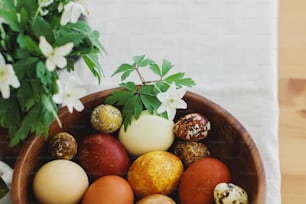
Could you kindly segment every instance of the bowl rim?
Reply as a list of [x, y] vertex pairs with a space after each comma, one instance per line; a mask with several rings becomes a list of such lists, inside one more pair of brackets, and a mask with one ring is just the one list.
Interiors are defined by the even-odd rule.
[[[248, 132], [239, 120], [221, 106], [207, 98], [191, 91], [187, 91], [184, 97], [190, 100], [200, 101], [204, 101], [207, 106], [214, 110], [217, 110], [217, 113], [221, 115], [225, 120], [241, 133], [241, 135], [246, 144], [250, 147], [250, 151], [253, 156], [255, 167], [257, 172], [261, 172], [258, 175], [258, 190], [256, 195], [253, 199], [253, 203], [261, 203], [265, 202], [266, 194], [266, 177], [263, 163], [262, 158], [256, 145], [254, 141]], [[22, 168], [27, 161], [32, 158], [28, 158], [30, 153], [35, 145], [45, 140], [43, 136], [38, 137], [33, 133], [25, 142], [18, 154], [15, 164], [11, 188], [11, 195], [13, 204], [18, 204], [23, 203], [19, 200], [22, 197], [20, 189], [21, 188]], [[101, 95], [105, 96], [109, 95], [114, 91], [123, 89], [119, 87], [114, 87], [116, 88], [112, 88], [92, 93], [81, 98], [82, 103], [85, 104], [95, 98], [100, 98]], [[65, 107], [59, 109], [58, 115], [61, 119], [67, 112], [67, 108]], [[57, 125], [56, 121], [53, 121], [51, 125]], [[19, 156], [22, 154], [24, 157]]]

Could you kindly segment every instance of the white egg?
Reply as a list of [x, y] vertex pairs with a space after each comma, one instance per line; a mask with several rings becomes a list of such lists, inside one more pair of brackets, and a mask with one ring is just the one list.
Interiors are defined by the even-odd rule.
[[161, 150], [166, 150], [172, 145], [174, 141], [174, 136], [173, 131], [174, 121], [166, 119], [160, 116], [152, 114], [147, 111], [143, 111], [140, 116], [137, 120], [133, 120], [131, 124], [125, 132], [124, 128], [124, 124], [121, 128], [119, 134], [119, 140], [124, 146], [130, 154], [135, 155], [139, 155], [150, 151]]
[[244, 204], [248, 204], [248, 196], [244, 189], [243, 189], [240, 187], [231, 183], [219, 183], [214, 189], [214, 197], [216, 204], [230, 204], [235, 203]]
[[43, 165], [36, 173], [34, 177], [33, 183], [33, 187], [34, 193], [38, 201], [41, 203], [67, 204], [78, 203], [87, 189], [89, 184], [88, 178], [86, 172], [76, 163], [72, 161], [59, 159], [51, 161]]

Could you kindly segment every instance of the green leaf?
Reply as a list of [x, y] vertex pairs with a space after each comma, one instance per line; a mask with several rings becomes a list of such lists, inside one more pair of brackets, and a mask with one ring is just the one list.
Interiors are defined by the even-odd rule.
[[156, 74], [161, 77], [162, 77], [162, 75], [160, 67], [156, 64], [151, 64], [150, 67], [151, 70]]
[[14, 64], [14, 68], [17, 76], [19, 80], [25, 79], [27, 71], [36, 67], [36, 63], [37, 63], [39, 59], [35, 57], [29, 57], [27, 58], [21, 59]]
[[17, 38], [17, 41], [20, 47], [28, 52], [33, 53], [35, 55], [39, 55], [41, 53], [40, 49], [37, 44], [30, 36], [26, 36], [22, 34], [19, 34]]
[[[35, 12], [37, 8], [37, 0], [14, 0], [18, 3], [17, 4], [16, 8], [17, 10], [26, 9], [27, 13], [31, 15], [28, 16], [34, 15]], [[14, 6], [15, 8], [15, 5]]]
[[161, 92], [163, 92], [167, 91], [170, 86], [169, 83], [167, 83], [163, 81], [157, 81], [155, 84]]
[[22, 81], [21, 84], [20, 88], [17, 90], [17, 94], [16, 96], [20, 105], [21, 110], [24, 112], [29, 111], [39, 100], [39, 98], [32, 93], [32, 90], [31, 85], [29, 81]]
[[35, 129], [37, 122], [37, 121], [39, 118], [39, 109], [36, 107], [26, 113], [18, 129], [15, 133], [14, 135], [11, 135], [9, 143], [9, 146], [14, 146], [21, 141], [27, 138], [28, 135], [31, 131], [31, 129]]
[[75, 47], [79, 45], [84, 39], [87, 36], [84, 33], [76, 32], [72, 30], [63, 29], [63, 28], [59, 30], [56, 35], [56, 39], [54, 45], [55, 46], [61, 46], [70, 42], [74, 42], [73, 43]]
[[40, 82], [44, 85], [42, 86], [47, 94], [54, 94], [55, 90], [53, 88], [54, 83], [55, 85], [57, 78], [58, 80], [58, 76], [56, 72], [52, 72], [48, 71], [44, 63], [40, 61], [39, 61], [36, 66], [36, 75], [39, 80], [40, 78]]
[[24, 29], [29, 21], [29, 15], [25, 8], [21, 8], [20, 13], [20, 22], [19, 20], [20, 26], [23, 30]]
[[128, 89], [128, 90], [133, 92], [136, 93], [137, 89], [137, 87], [135, 83], [133, 82], [126, 82], [128, 83], [123, 83], [119, 84], [119, 86], [124, 88]]
[[116, 75], [120, 73], [122, 73], [121, 76], [121, 80], [124, 81], [135, 69], [132, 65], [128, 64], [121, 64], [115, 71], [112, 75], [112, 76]]
[[181, 88], [182, 86], [186, 86], [191, 87], [196, 85], [195, 81], [194, 81], [190, 78], [185, 78], [177, 80], [176, 79], [175, 83], [177, 87]]
[[140, 62], [139, 67], [145, 67], [154, 63], [154, 61], [150, 59], [144, 59], [144, 60]]
[[54, 42], [54, 38], [53, 29], [51, 25], [45, 20], [42, 17], [38, 16], [37, 17], [35, 21], [32, 26], [32, 29], [34, 34], [38, 39], [41, 36], [45, 36], [46, 40], [51, 44]]
[[140, 94], [143, 94], [151, 96], [156, 96], [157, 94], [158, 93], [159, 93], [158, 89], [153, 85], [146, 85], [142, 86], [140, 90]]
[[10, 9], [1, 8], [0, 11], [0, 15], [10, 27], [13, 31], [17, 32], [21, 32], [22, 30], [22, 29], [19, 23], [18, 22], [15, 8], [8, 8]]
[[134, 62], [137, 66], [141, 66], [140, 65], [143, 61], [145, 57], [145, 55], [140, 55], [142, 56], [134, 56], [133, 58]]
[[125, 130], [126, 130], [129, 125], [130, 125], [133, 118], [138, 119], [143, 108], [141, 101], [138, 95], [133, 95], [132, 97], [128, 98], [128, 99], [125, 103], [122, 109], [123, 119], [124, 119], [123, 124], [124, 122]]
[[164, 77], [174, 66], [171, 62], [167, 60], [163, 60], [162, 67], [162, 72], [161, 76]]
[[160, 105], [161, 104], [159, 100], [154, 96], [147, 95], [143, 94], [140, 94], [140, 97], [143, 104], [146, 110], [147, 110], [151, 113], [154, 113]]
[[102, 52], [107, 53], [105, 49], [102, 45], [100, 41], [99, 40], [99, 33], [100, 32], [91, 30], [91, 29], [87, 23], [81, 20], [80, 20], [75, 23], [70, 23], [65, 25], [64, 28], [65, 29], [66, 29], [78, 32], [85, 35], [90, 41], [93, 45], [94, 47], [98, 48], [100, 52]]
[[102, 67], [100, 65], [98, 57], [96, 54], [85, 54], [87, 55], [82, 55], [82, 57], [84, 61], [87, 65], [90, 70], [94, 76], [98, 79], [99, 83], [101, 82], [101, 76], [105, 75], [103, 73]]
[[115, 71], [112, 75], [113, 76], [123, 72], [127, 72], [135, 70], [134, 69], [134, 67], [132, 65], [128, 64], [121, 64]]
[[[61, 127], [62, 127], [61, 121], [60, 120], [57, 114], [57, 110], [58, 111], [55, 104], [54, 103], [54, 102], [51, 97], [52, 96], [42, 95], [42, 102], [45, 108], [51, 113], [52, 113], [53, 117], [51, 118], [55, 118], [60, 128]], [[45, 120], [50, 120], [49, 115], [50, 114], [47, 114], [43, 117], [45, 117]], [[47, 115], [47, 119], [46, 117]]]
[[0, 99], [0, 126], [5, 128], [14, 127], [18, 126], [20, 119], [20, 110], [16, 101], [14, 98], [4, 99], [1, 96]]
[[164, 80], [170, 84], [177, 80], [182, 79], [184, 77], [185, 73], [181, 72], [180, 72], [173, 74], [164, 79]]
[[133, 96], [135, 93], [134, 91], [124, 90], [117, 90], [119, 91], [114, 91], [105, 101], [106, 104], [113, 104], [113, 105], [117, 104], [119, 106], [123, 106], [129, 98]]

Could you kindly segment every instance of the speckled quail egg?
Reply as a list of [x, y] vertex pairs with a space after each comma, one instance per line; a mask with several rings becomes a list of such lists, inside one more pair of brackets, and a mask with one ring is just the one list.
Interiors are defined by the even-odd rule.
[[174, 152], [183, 162], [185, 166], [188, 166], [194, 162], [202, 158], [211, 156], [210, 155], [210, 153], [206, 145], [203, 144], [199, 142], [183, 142], [176, 144], [174, 147]]
[[211, 128], [211, 126], [210, 122], [207, 118], [202, 115], [198, 113], [191, 113], [182, 117], [175, 123], [174, 128], [174, 132], [175, 136], [181, 139], [188, 141], [198, 141], [203, 139], [206, 138]]
[[230, 183], [219, 183], [214, 189], [214, 199], [216, 203], [217, 204], [230, 204], [235, 203], [244, 204], [248, 204], [248, 196], [245, 190], [240, 187], [237, 185]]
[[116, 131], [121, 127], [122, 121], [122, 115], [120, 111], [120, 110], [113, 106], [111, 105], [103, 104], [98, 106], [92, 111], [91, 118], [90, 117], [91, 123], [93, 128], [100, 132], [105, 133], [112, 133]]
[[70, 134], [66, 132], [60, 132], [55, 135], [48, 138], [48, 144], [49, 154], [53, 157], [57, 159], [64, 159], [68, 160], [72, 159], [77, 152], [77, 143], [74, 137]]

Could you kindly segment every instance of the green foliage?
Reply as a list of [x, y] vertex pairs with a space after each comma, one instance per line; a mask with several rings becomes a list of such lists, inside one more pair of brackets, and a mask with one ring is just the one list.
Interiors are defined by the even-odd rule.
[[[180, 88], [185, 86], [190, 87], [194, 86], [196, 83], [190, 78], [186, 78], [184, 73], [180, 72], [171, 74], [170, 72], [175, 67], [172, 63], [167, 60], [163, 60], [161, 67], [152, 60], [145, 57], [144, 55], [133, 57], [133, 63], [130, 64], [126, 63], [120, 65], [111, 76], [120, 75], [122, 82], [119, 86], [123, 89], [115, 91], [106, 99], [105, 103], [115, 105], [121, 107], [125, 129], [130, 125], [133, 119], [138, 119], [142, 111], [145, 110], [149, 111], [151, 113], [156, 113], [157, 109], [161, 104], [157, 97], [158, 93], [167, 91], [169, 87], [172, 83], [175, 83], [176, 87]], [[140, 72], [141, 72], [141, 69], [149, 69], [156, 75], [158, 79], [149, 81], [145, 80]], [[142, 83], [137, 86], [134, 82], [128, 81], [129, 82], [124, 82], [133, 72], [137, 73]], [[164, 114], [160, 114], [166, 118], [168, 117]]]
[[[91, 29], [87, 22], [80, 19], [75, 23], [70, 22], [62, 26], [60, 22], [63, 11], [58, 9], [72, 0], [55, 0], [49, 5], [44, 7], [39, 3], [47, 1], [37, 0], [0, 0], [0, 53], [4, 57], [7, 64], [11, 64], [20, 83], [20, 87], [16, 88], [10, 87], [10, 98], [3, 99], [0, 91], [0, 128], [7, 128], [10, 135], [10, 145], [13, 146], [26, 139], [29, 134], [34, 133], [38, 136], [43, 135], [47, 138], [49, 125], [56, 119], [60, 124], [57, 114], [58, 108], [51, 97], [58, 92], [56, 82], [59, 78], [57, 70], [51, 71], [47, 70], [45, 63], [46, 58], [41, 51], [39, 45], [39, 37], [43, 35], [53, 48], [62, 46], [70, 42], [73, 42], [73, 48], [70, 54], [66, 55], [67, 65], [66, 69], [69, 71], [74, 71], [74, 63], [77, 58], [83, 59], [88, 68], [100, 83], [103, 71], [98, 59], [99, 54], [106, 52], [99, 40], [99, 32]], [[41, 9], [48, 12], [41, 14]]]

